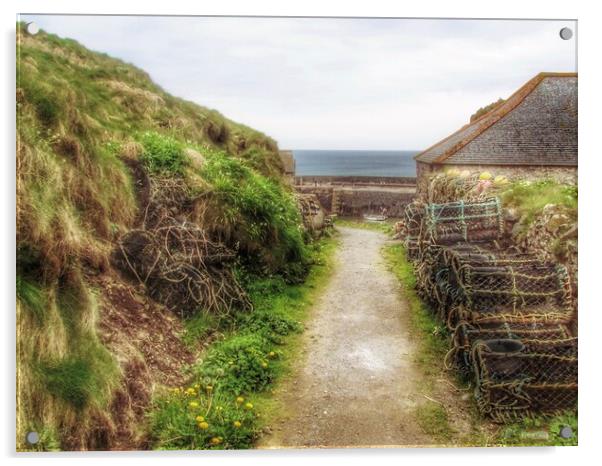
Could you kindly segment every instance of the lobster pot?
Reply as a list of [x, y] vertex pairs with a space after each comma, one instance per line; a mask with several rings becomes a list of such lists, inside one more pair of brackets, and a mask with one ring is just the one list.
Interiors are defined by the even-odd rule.
[[462, 296], [461, 290], [456, 283], [452, 283], [450, 273], [449, 260], [446, 260], [447, 257], [453, 257], [457, 254], [463, 254], [476, 253], [481, 251], [481, 247], [468, 243], [459, 243], [454, 245], [444, 246], [428, 243], [423, 243], [425, 246], [420, 254], [420, 262], [417, 266], [418, 276], [418, 285], [424, 296], [430, 303], [436, 311], [440, 319], [444, 321], [447, 319], [448, 311], [454, 306], [462, 302], [461, 300]]
[[511, 324], [501, 321], [496, 321], [477, 326], [462, 322], [455, 329], [452, 336], [454, 363], [457, 368], [465, 372], [472, 369], [471, 350], [476, 341], [503, 339], [518, 340], [530, 350], [538, 348], [539, 352], [547, 352], [551, 354], [562, 354], [562, 349], [568, 346], [570, 351], [574, 351], [576, 356], [576, 344], [574, 344], [567, 327], [561, 324], [552, 325], [543, 323], [521, 324]]
[[525, 347], [526, 352], [531, 353], [553, 355], [571, 357], [577, 358], [578, 354], [578, 341], [577, 337], [568, 337], [560, 339], [547, 339], [539, 337], [537, 338], [522, 339], [521, 340]]
[[416, 286], [418, 293], [421, 297], [435, 308], [441, 305], [438, 293], [437, 281], [441, 271], [441, 267], [440, 262], [443, 249], [440, 245], [426, 244], [420, 253], [420, 260], [415, 264]]
[[412, 237], [408, 236], [404, 242], [404, 245], [406, 250], [407, 256], [410, 261], [417, 261], [420, 257], [420, 243], [417, 237]]
[[419, 237], [422, 229], [424, 214], [424, 204], [414, 202], [407, 205], [404, 210], [402, 217], [403, 232], [406, 236]]
[[461, 276], [463, 269], [467, 267], [502, 267], [511, 266], [518, 270], [531, 267], [546, 265], [534, 255], [493, 250], [485, 245], [474, 245], [463, 243], [460, 244], [446, 248], [443, 254], [443, 261], [445, 265], [453, 270], [456, 276]]
[[404, 238], [404, 245], [406, 249], [408, 260], [415, 261], [420, 258], [420, 240], [423, 222], [424, 213], [424, 209], [423, 205], [414, 202], [406, 206], [404, 210], [401, 222], [402, 226], [401, 233]]
[[461, 289], [452, 280], [453, 276], [450, 267], [450, 262], [449, 257], [453, 257], [457, 254], [467, 254], [479, 252], [481, 247], [468, 243], [456, 243], [458, 244], [447, 246], [431, 246], [430, 248], [437, 251], [436, 258], [436, 263], [433, 264], [433, 278], [435, 286], [432, 292], [438, 307], [438, 314], [441, 320], [446, 321], [449, 310], [460, 303], [462, 296]]
[[[475, 395], [480, 411], [498, 421], [505, 422], [537, 414], [554, 414], [576, 406], [577, 398], [577, 365], [576, 348], [574, 355], [560, 355], [537, 352], [522, 345], [516, 342], [505, 340], [476, 341], [472, 349], [472, 358], [476, 384]], [[577, 345], [575, 340], [572, 344]]]
[[462, 290], [462, 303], [472, 310], [479, 313], [496, 314], [510, 309], [514, 311], [532, 307], [567, 309], [571, 308], [571, 301], [570, 284], [566, 270], [563, 266], [551, 264], [512, 266], [508, 265], [504, 266], [494, 265], [486, 266], [465, 264], [457, 269], [451, 268], [452, 273], [450, 277], [451, 286], [455, 286]]
[[572, 309], [552, 306], [533, 306], [520, 309], [497, 309], [493, 312], [477, 310], [464, 305], [460, 305], [451, 308], [448, 312], [446, 322], [449, 329], [454, 330], [459, 323], [464, 321], [476, 326], [481, 327], [485, 325], [502, 321], [512, 325], [531, 325], [535, 324], [556, 325], [566, 325], [571, 321], [573, 314]]
[[451, 244], [459, 242], [490, 241], [501, 238], [503, 234], [503, 218], [500, 203], [498, 197], [472, 203], [461, 201], [442, 204], [429, 204], [425, 206], [424, 229], [423, 234], [427, 236], [425, 240], [439, 244]]

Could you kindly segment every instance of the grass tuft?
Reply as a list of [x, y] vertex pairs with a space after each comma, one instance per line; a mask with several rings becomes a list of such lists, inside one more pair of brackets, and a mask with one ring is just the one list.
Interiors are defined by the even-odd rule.
[[303, 280], [308, 268], [309, 253], [303, 234], [300, 213], [292, 193], [282, 184], [275, 180], [262, 175], [248, 166], [244, 161], [230, 157], [222, 151], [206, 151], [207, 159], [201, 171], [201, 175], [211, 186], [207, 202], [203, 205], [201, 222], [225, 243], [239, 250], [243, 264], [248, 272], [267, 276], [278, 274], [290, 282]]
[[154, 132], [144, 132], [141, 137], [141, 142], [143, 146], [142, 161], [151, 173], [182, 175], [187, 161], [184, 154], [184, 148], [181, 142], [171, 137]]
[[432, 403], [428, 403], [417, 408], [414, 413], [417, 423], [424, 432], [432, 437], [437, 441], [443, 444], [449, 443], [452, 439], [455, 432], [451, 429], [448, 414], [444, 407], [438, 404]]
[[16, 294], [17, 298], [24, 306], [27, 310], [33, 313], [38, 323], [43, 323], [45, 319], [47, 300], [43, 290], [35, 282], [25, 279], [18, 275], [16, 276]]
[[187, 346], [192, 347], [196, 346], [201, 341], [205, 340], [207, 336], [214, 332], [220, 325], [218, 318], [214, 315], [206, 312], [199, 312], [187, 318], [184, 322], [184, 332], [182, 336], [182, 340]]
[[[574, 446], [578, 445], [578, 421], [576, 411], [570, 411], [559, 415], [551, 417], [547, 417], [527, 418], [521, 421], [510, 424], [503, 427], [498, 436], [498, 443], [510, 446]], [[569, 438], [564, 438], [560, 435], [561, 431], [564, 427], [569, 427], [573, 435]]]
[[86, 406], [91, 398], [94, 387], [92, 370], [89, 363], [83, 359], [73, 358], [67, 358], [63, 360], [53, 361], [42, 361], [39, 366], [39, 370], [42, 382], [51, 394], [65, 401], [80, 410]]
[[519, 181], [512, 183], [504, 189], [500, 197], [505, 208], [516, 208], [521, 218], [520, 220], [522, 224], [528, 226], [540, 215], [544, 207], [549, 204], [552, 204], [564, 207], [576, 217], [578, 204], [578, 189], [576, 185], [571, 185], [563, 184], [551, 179], [546, 179], [538, 181]]

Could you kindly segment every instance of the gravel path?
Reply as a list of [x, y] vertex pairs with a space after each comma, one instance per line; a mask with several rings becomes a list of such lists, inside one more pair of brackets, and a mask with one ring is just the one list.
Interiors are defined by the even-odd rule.
[[393, 274], [387, 270], [380, 251], [387, 241], [385, 234], [367, 230], [340, 227], [341, 244], [336, 257], [337, 265], [329, 285], [317, 301], [304, 335], [302, 360], [293, 375], [275, 390], [275, 397], [283, 406], [281, 418], [273, 423], [270, 434], [265, 436], [260, 443], [260, 448], [297, 447], [347, 447], [431, 445], [437, 443], [422, 431], [415, 421], [413, 413], [418, 405], [427, 402], [421, 391], [422, 375], [414, 365], [415, 345], [409, 334], [407, 305], [401, 296], [399, 284]]

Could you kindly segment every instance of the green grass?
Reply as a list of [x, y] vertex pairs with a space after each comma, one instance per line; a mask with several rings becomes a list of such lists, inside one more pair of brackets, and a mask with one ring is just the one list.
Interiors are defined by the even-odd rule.
[[45, 320], [47, 301], [45, 294], [42, 288], [33, 281], [28, 280], [17, 274], [16, 281], [16, 293], [17, 299], [21, 301], [24, 305], [24, 307], [34, 315], [38, 323], [42, 324]]
[[203, 178], [211, 186], [208, 211], [212, 213], [205, 219], [218, 238], [240, 251], [241, 259], [248, 272], [264, 275], [279, 274], [289, 281], [301, 281], [307, 271], [308, 253], [303, 232], [300, 226], [302, 222], [298, 207], [291, 191], [278, 181], [265, 176], [248, 166], [246, 161], [230, 157], [222, 151], [206, 151], [207, 159], [200, 173]]
[[432, 402], [430, 402], [417, 408], [414, 413], [416, 421], [423, 431], [442, 444], [450, 443], [455, 433], [450, 426], [449, 418], [447, 412], [443, 406]]
[[[509, 446], [574, 446], [578, 445], [578, 420], [576, 411], [570, 411], [563, 414], [551, 417], [544, 417], [530, 418], [504, 426], [499, 433], [497, 439], [497, 443]], [[567, 426], [571, 428], [573, 436], [567, 439], [560, 436], [561, 429]]]
[[576, 219], [578, 203], [578, 189], [576, 185], [566, 185], [550, 179], [536, 181], [518, 181], [510, 184], [504, 188], [500, 195], [503, 204], [505, 208], [516, 208], [521, 218], [520, 220], [522, 224], [529, 225], [542, 211], [545, 206], [549, 204], [557, 205], [566, 208], [568, 213]]
[[203, 358], [202, 363], [195, 367], [193, 371], [196, 379], [206, 381], [214, 386], [221, 392], [226, 392], [235, 395], [260, 391], [264, 389], [274, 380], [277, 370], [274, 360], [276, 356], [275, 346], [258, 332], [252, 332], [241, 326], [240, 331], [234, 333], [211, 347]]
[[182, 175], [187, 161], [184, 154], [184, 148], [182, 142], [172, 137], [149, 131], [142, 134], [141, 138], [141, 142], [144, 148], [141, 159], [150, 172], [165, 174], [173, 174]]
[[[213, 344], [189, 370], [191, 381], [186, 388], [173, 390], [159, 395], [149, 416], [153, 447], [159, 449], [234, 449], [251, 447], [259, 436], [266, 419], [274, 415], [274, 402], [270, 393], [276, 381], [290, 372], [298, 357], [299, 333], [316, 296], [326, 284], [332, 269], [332, 257], [338, 243], [336, 237], [322, 239], [311, 245], [311, 266], [305, 281], [299, 284], [289, 284], [280, 276], [267, 277], [245, 276], [243, 282], [250, 294], [255, 308], [253, 312], [237, 315], [222, 339]], [[203, 416], [203, 421], [196, 420], [197, 416]]]
[[393, 234], [394, 230], [394, 225], [398, 219], [388, 219], [384, 221], [380, 222], [373, 222], [367, 221], [363, 219], [351, 218], [339, 218], [341, 217], [335, 219], [335, 226], [339, 226], [346, 227], [363, 229], [381, 232], [389, 235]]
[[201, 341], [205, 340], [207, 336], [214, 332], [215, 330], [220, 328], [220, 321], [215, 315], [203, 312], [198, 312], [184, 320], [184, 332], [181, 338], [184, 343], [189, 347], [194, 347]]
[[39, 369], [42, 382], [50, 393], [63, 400], [69, 403], [78, 409], [84, 408], [88, 403], [95, 388], [94, 377], [91, 366], [88, 361], [76, 358], [64, 358], [66, 359], [55, 361], [44, 361], [40, 363]]

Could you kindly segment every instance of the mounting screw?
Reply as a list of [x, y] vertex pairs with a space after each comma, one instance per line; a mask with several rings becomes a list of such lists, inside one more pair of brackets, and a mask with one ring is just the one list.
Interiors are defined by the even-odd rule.
[[40, 29], [38, 25], [34, 22], [30, 22], [26, 24], [26, 31], [31, 35], [36, 35], [39, 31]]
[[571, 427], [569, 426], [563, 426], [560, 430], [559, 434], [561, 438], [566, 439], [568, 439], [573, 437], [573, 432]]
[[567, 27], [565, 27], [560, 30], [559, 34], [562, 40], [567, 40], [571, 39], [573, 35], [573, 31], [569, 28]]
[[38, 433], [34, 431], [30, 432], [29, 431], [26, 435], [26, 442], [31, 445], [34, 445], [38, 443], [40, 439]]

